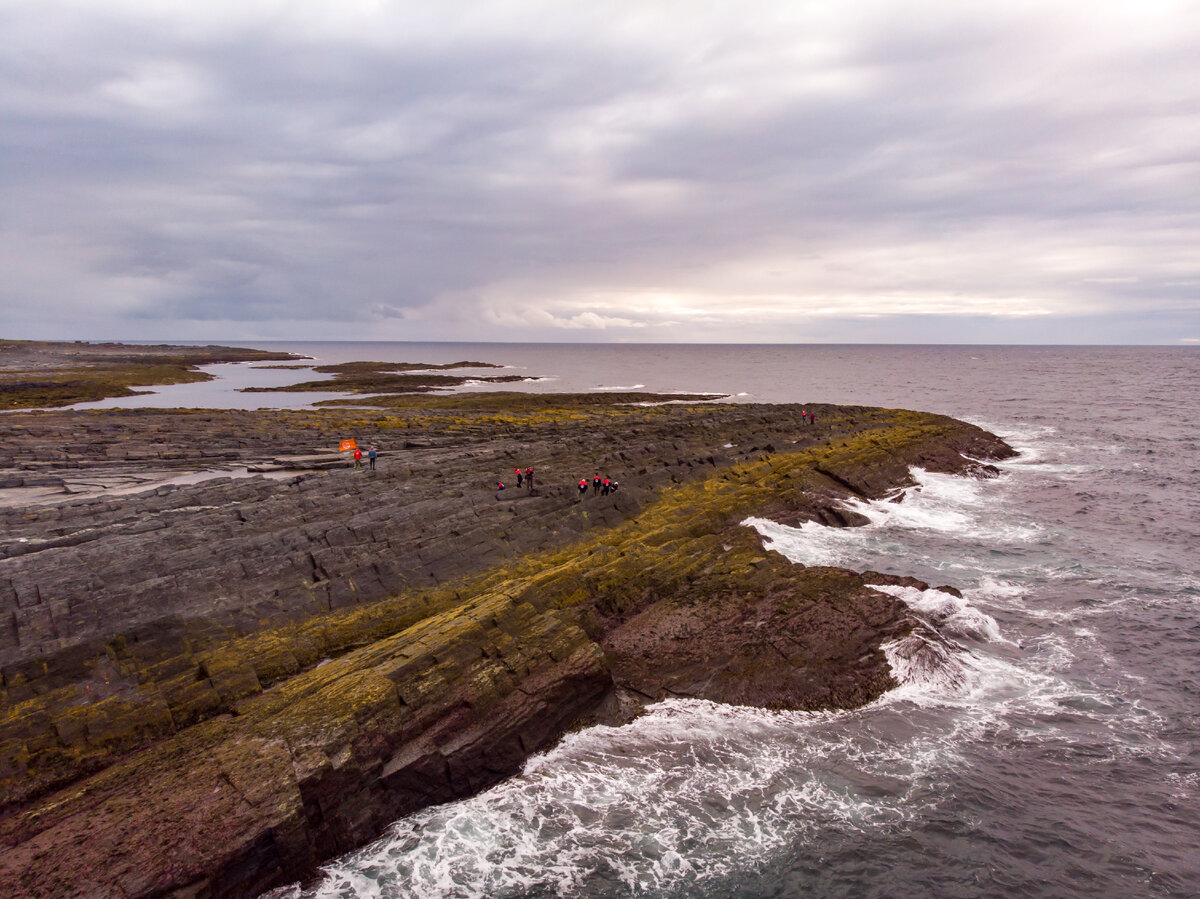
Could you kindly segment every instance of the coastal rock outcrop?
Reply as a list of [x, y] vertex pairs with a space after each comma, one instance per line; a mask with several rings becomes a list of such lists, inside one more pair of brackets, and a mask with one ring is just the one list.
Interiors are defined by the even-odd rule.
[[41, 407], [58, 407], [113, 397], [131, 396], [138, 392], [132, 388], [210, 380], [211, 376], [198, 370], [197, 366], [218, 363], [296, 359], [293, 354], [245, 348], [217, 346], [137, 345], [117, 343], [65, 342], [0, 339], [0, 410]]
[[[475, 405], [424, 396], [376, 413], [359, 409], [300, 413], [16, 413], [0, 472], [11, 479], [38, 461], [37, 476], [64, 478], [78, 472], [195, 471], [204, 447], [240, 469], [283, 454], [320, 453], [348, 435], [383, 449], [378, 471], [339, 470], [200, 480], [116, 497], [109, 493], [1, 508], [0, 602], [10, 623], [0, 634], [5, 716], [0, 724], [0, 883], [20, 893], [248, 895], [305, 874], [321, 861], [374, 837], [392, 820], [426, 805], [471, 794], [509, 775], [575, 725], [625, 720], [656, 698], [686, 696], [780, 708], [850, 708], [873, 699], [894, 683], [879, 646], [919, 625], [904, 605], [848, 570], [799, 567], [766, 550], [742, 520], [748, 515], [852, 525], [839, 500], [849, 496], [880, 498], [910, 482], [910, 465], [957, 473], [1012, 452], [986, 431], [940, 416], [856, 407], [815, 406], [818, 425], [802, 424], [796, 407], [744, 405], [598, 406], [565, 398], [529, 402], [476, 395]], [[579, 495], [574, 484], [595, 471], [616, 476], [622, 489], [608, 496]], [[493, 489], [515, 466], [536, 469], [534, 489]]]

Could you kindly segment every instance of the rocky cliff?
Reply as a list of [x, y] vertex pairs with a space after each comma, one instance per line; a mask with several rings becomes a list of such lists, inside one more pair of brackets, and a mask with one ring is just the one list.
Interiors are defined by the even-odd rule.
[[[741, 405], [596, 406], [595, 398], [478, 396], [393, 398], [387, 411], [344, 410], [302, 413], [13, 413], [0, 470], [8, 489], [77, 490], [1, 509], [0, 601], [9, 625], [0, 632], [4, 711], [0, 736], [0, 882], [10, 894], [249, 895], [302, 875], [323, 860], [371, 839], [397, 816], [495, 784], [575, 725], [626, 720], [658, 697], [689, 696], [775, 708], [853, 707], [893, 685], [880, 645], [921, 625], [900, 602], [867, 588], [862, 573], [796, 566], [763, 549], [756, 533], [739, 524], [748, 514], [849, 525], [842, 498], [875, 498], [909, 482], [909, 467], [987, 475], [979, 461], [1011, 453], [999, 439], [949, 418], [895, 410], [816, 406], [817, 425], [802, 424], [798, 407]], [[94, 488], [131, 473], [193, 471], [203, 465], [257, 466], [283, 455], [319, 454], [349, 435], [381, 446], [380, 467], [213, 479], [116, 496]], [[621, 482], [614, 495], [580, 495], [575, 483], [598, 472]], [[535, 488], [494, 490], [516, 467], [535, 469]]]

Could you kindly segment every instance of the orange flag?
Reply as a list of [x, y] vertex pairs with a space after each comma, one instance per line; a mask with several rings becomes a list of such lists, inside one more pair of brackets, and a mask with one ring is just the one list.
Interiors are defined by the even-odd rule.
[[343, 452], [357, 448], [357, 444], [354, 438], [341, 441], [338, 452]]

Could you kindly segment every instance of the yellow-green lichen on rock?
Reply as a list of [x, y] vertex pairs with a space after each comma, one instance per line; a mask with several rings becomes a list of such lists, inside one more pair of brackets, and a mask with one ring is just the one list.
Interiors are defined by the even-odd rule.
[[[314, 551], [309, 586], [330, 591], [329, 606], [240, 634], [232, 625], [194, 626], [178, 644], [111, 636], [107, 653], [118, 676], [105, 700], [83, 703], [72, 681], [9, 706], [0, 730], [1, 776], [10, 808], [0, 827], [0, 881], [33, 892], [54, 892], [70, 880], [75, 890], [146, 895], [174, 890], [209, 891], [237, 876], [242, 893], [265, 889], [377, 834], [391, 820], [425, 805], [465, 796], [517, 770], [522, 761], [577, 724], [637, 713], [628, 697], [691, 696], [777, 708], [840, 708], [868, 702], [893, 683], [879, 646], [915, 626], [902, 603], [868, 588], [862, 575], [840, 569], [803, 568], [765, 551], [755, 532], [740, 523], [749, 515], [788, 515], [820, 521], [846, 495], [880, 496], [907, 483], [912, 464], [953, 472], [967, 467], [959, 448], [990, 445], [978, 430], [942, 417], [890, 411], [822, 407], [822, 429], [803, 430], [772, 412], [694, 408], [607, 410], [605, 428], [662, 427], [644, 440], [631, 435], [619, 451], [652, 488], [631, 482], [616, 499], [573, 497], [580, 461], [563, 451], [537, 463], [577, 466], [564, 490], [553, 486], [474, 508], [482, 529], [463, 543], [493, 562], [416, 587], [416, 565], [390, 575], [379, 558], [333, 584]], [[442, 433], [473, 429], [485, 441], [488, 428], [551, 430], [562, 418], [532, 412], [441, 420]], [[117, 842], [85, 837], [92, 827], [139, 837], [125, 845], [119, 866], [107, 864]], [[75, 854], [69, 874], [44, 869], [46, 853], [69, 844]], [[372, 577], [408, 585], [383, 599], [361, 601]], [[704, 437], [693, 445], [670, 437], [671, 428], [696, 418]], [[446, 556], [436, 539], [415, 547], [430, 565]], [[331, 596], [353, 579], [353, 605], [337, 607]], [[390, 412], [371, 426], [396, 428], [408, 419]], [[722, 416], [737, 420], [738, 445], [722, 432]], [[536, 531], [535, 552], [514, 550], [516, 540]], [[521, 512], [554, 502], [556, 519]], [[368, 535], [381, 525], [369, 518], [354, 525]], [[757, 429], [770, 425], [772, 437], [751, 443]]]

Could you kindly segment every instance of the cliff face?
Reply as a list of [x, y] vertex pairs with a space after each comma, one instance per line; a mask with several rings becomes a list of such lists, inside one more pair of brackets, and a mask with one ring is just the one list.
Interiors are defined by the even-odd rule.
[[[302, 875], [317, 863], [375, 837], [391, 820], [427, 805], [471, 794], [518, 770], [523, 760], [580, 723], [624, 720], [658, 697], [687, 696], [777, 708], [851, 707], [869, 701], [893, 684], [879, 646], [917, 624], [901, 603], [866, 587], [862, 575], [838, 569], [799, 567], [763, 550], [745, 515], [845, 523], [840, 497], [878, 497], [909, 480], [909, 466], [964, 473], [1011, 451], [992, 435], [948, 418], [899, 411], [816, 406], [818, 425], [801, 424], [796, 406], [690, 406], [588, 409], [570, 402], [494, 411], [486, 408], [275, 415], [154, 413], [82, 418], [65, 413], [13, 416], [13, 454], [1, 463], [15, 479], [36, 447], [55, 446], [62, 457], [39, 477], [60, 477], [72, 468], [171, 467], [222, 436], [233, 462], [320, 448], [346, 435], [384, 448], [378, 472], [342, 470], [276, 479], [221, 480], [123, 497], [6, 510], [0, 596], [13, 624], [0, 638], [5, 708], [0, 740], [2, 798], [0, 884], [18, 893], [248, 895]], [[622, 482], [617, 494], [580, 496], [574, 484], [596, 472]], [[517, 466], [535, 468], [535, 490], [490, 489]], [[88, 441], [50, 439], [92, 428]]]

